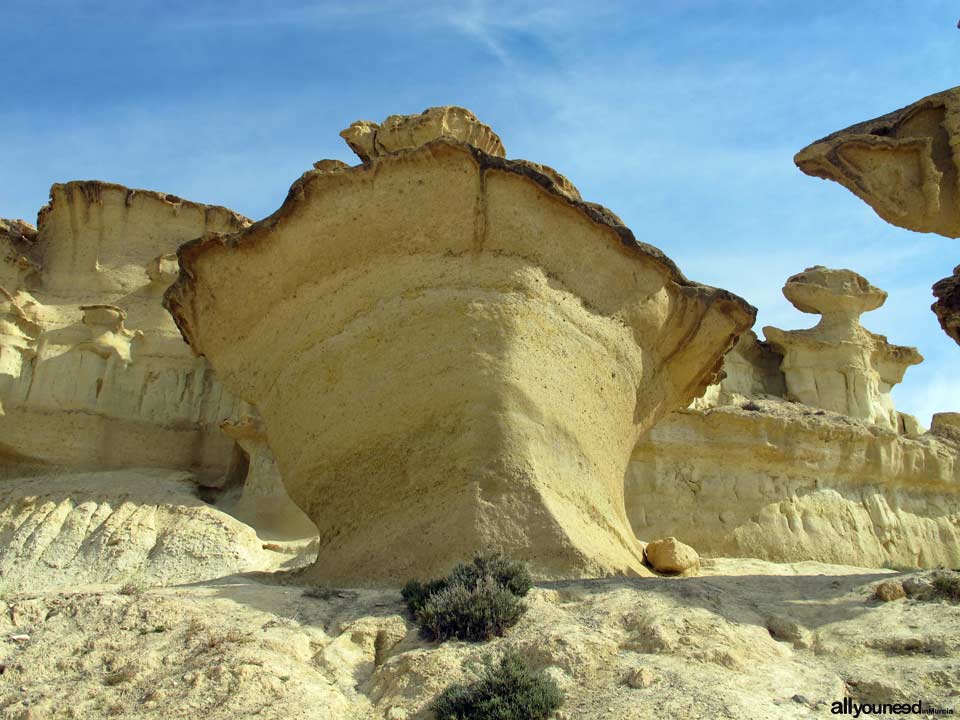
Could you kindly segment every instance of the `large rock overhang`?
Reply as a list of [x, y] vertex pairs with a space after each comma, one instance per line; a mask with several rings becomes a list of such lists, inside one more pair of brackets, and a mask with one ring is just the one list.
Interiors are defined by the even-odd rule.
[[180, 279], [166, 292], [165, 303], [194, 352], [206, 355], [227, 386], [260, 408], [290, 495], [321, 529], [321, 550], [315, 570], [329, 580], [378, 583], [441, 570], [482, 546], [494, 545], [531, 562], [538, 575], [555, 577], [641, 571], [639, 551], [624, 514], [622, 479], [638, 435], [669, 411], [685, 406], [718, 378], [724, 353], [755, 320], [756, 309], [729, 292], [690, 282], [661, 251], [640, 241], [608, 209], [581, 201], [532, 163], [498, 158], [457, 140], [444, 138], [375, 158], [359, 166], [310, 171], [294, 184], [284, 204], [273, 215], [233, 235], [208, 235], [180, 247]]

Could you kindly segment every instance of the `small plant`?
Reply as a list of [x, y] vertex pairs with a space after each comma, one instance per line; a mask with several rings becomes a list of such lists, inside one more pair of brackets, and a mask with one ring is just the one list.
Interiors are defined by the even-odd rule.
[[532, 672], [517, 651], [508, 651], [496, 665], [489, 657], [479, 679], [468, 685], [454, 684], [442, 692], [433, 703], [432, 708], [437, 720], [544, 720], [556, 711], [563, 703], [563, 693], [552, 679], [540, 673]]
[[138, 585], [132, 582], [128, 582], [121, 587], [118, 591], [119, 594], [124, 595], [138, 595], [142, 593], [142, 588]]
[[956, 601], [960, 601], [960, 575], [939, 573], [932, 578], [932, 584], [935, 595], [939, 597]]
[[501, 635], [520, 618], [526, 608], [519, 598], [527, 594], [532, 585], [532, 580], [524, 564], [512, 561], [499, 554], [484, 554], [476, 556], [471, 564], [460, 564], [446, 577], [422, 583], [415, 580], [409, 581], [402, 590], [402, 595], [412, 615], [419, 623], [423, 636], [431, 640], [441, 641], [451, 638], [478, 641]]
[[519, 598], [490, 577], [485, 577], [472, 587], [459, 583], [455, 583], [429, 596], [416, 615], [423, 636], [428, 640], [441, 641], [454, 638], [471, 641], [483, 641], [502, 634], [519, 620], [526, 608]]
[[337, 596], [337, 591], [333, 589], [321, 586], [316, 586], [305, 589], [301, 594], [306, 597], [323, 600], [330, 600]]
[[517, 597], [524, 597], [532, 587], [532, 579], [524, 563], [509, 560], [501, 554], [497, 553], [476, 555], [471, 564], [461, 564], [454, 568], [449, 578], [452, 582], [461, 583], [469, 587], [478, 585], [485, 577], [492, 577], [498, 585], [508, 590]]

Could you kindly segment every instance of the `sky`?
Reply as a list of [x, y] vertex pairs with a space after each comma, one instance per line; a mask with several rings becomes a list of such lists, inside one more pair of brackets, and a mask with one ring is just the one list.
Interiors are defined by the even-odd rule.
[[54, 181], [100, 179], [223, 205], [258, 220], [277, 209], [294, 180], [323, 157], [358, 162], [337, 134], [354, 120], [417, 113], [432, 105], [465, 105], [499, 133], [510, 157], [545, 162], [570, 178], [586, 198], [616, 211], [638, 238], [663, 249], [691, 279], [732, 290], [759, 308], [758, 334], [766, 324], [790, 330], [814, 325], [817, 317], [796, 311], [780, 294], [786, 278], [814, 264], [854, 269], [890, 294], [885, 307], [864, 316], [863, 325], [899, 344], [916, 346], [926, 358], [893, 392], [897, 407], [928, 424], [933, 411], [960, 411], [959, 347], [942, 332], [931, 310], [930, 286], [960, 263], [960, 241], [890, 227], [843, 187], [800, 174], [791, 161], [796, 151], [828, 133], [903, 107], [931, 93], [960, 85], [960, 5], [953, 1], [692, 0], [613, 2], [310, 2], [303, 0], [123, 0], [0, 0], [5, 55], [0, 66], [0, 216], [34, 220]]

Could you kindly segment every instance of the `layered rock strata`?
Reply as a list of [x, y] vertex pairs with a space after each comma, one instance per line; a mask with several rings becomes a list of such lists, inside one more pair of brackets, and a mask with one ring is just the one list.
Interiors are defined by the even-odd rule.
[[[960, 86], [929, 96], [895, 112], [853, 126], [825, 137], [800, 151], [795, 158], [796, 166], [809, 175], [838, 182], [869, 204], [880, 217], [894, 225], [919, 232], [932, 232], [953, 238], [960, 237]], [[932, 306], [945, 332], [959, 344], [960, 308], [957, 299], [957, 270], [953, 277], [938, 282], [933, 288], [938, 300]]]
[[168, 194], [132, 189], [109, 183], [86, 181], [53, 185], [49, 204], [40, 211], [37, 231], [22, 221], [0, 221], [0, 392], [0, 475], [21, 475], [27, 468], [58, 467], [87, 470], [143, 466], [190, 469], [210, 482], [224, 472], [234, 442], [220, 432], [220, 422], [251, 410], [223, 389], [206, 364], [190, 352], [161, 303], [162, 293], [177, 275], [175, 252], [180, 243], [208, 231], [229, 231], [247, 226], [250, 221], [224, 208], [193, 203]]
[[320, 529], [320, 549], [313, 573], [332, 583], [374, 583], [438, 574], [482, 547], [496, 547], [530, 563], [540, 576], [578, 576], [642, 570], [642, 554], [623, 512], [623, 474], [637, 437], [670, 409], [685, 406], [716, 379], [722, 355], [753, 320], [755, 309], [728, 293], [692, 283], [659, 251], [640, 242], [606, 208], [576, 200], [575, 191], [534, 164], [502, 159], [494, 133], [463, 110], [446, 108], [407, 118], [391, 118], [375, 132], [373, 143], [357, 140], [357, 125], [345, 132], [365, 164], [342, 169], [328, 163], [300, 178], [277, 213], [233, 235], [213, 234], [180, 247], [181, 276], [166, 294], [167, 305], [194, 351], [207, 357], [228, 388], [260, 409], [289, 494]]
[[688, 409], [670, 415], [639, 440], [625, 478], [627, 513], [638, 536], [645, 541], [671, 534], [710, 557], [742, 556], [781, 561], [815, 560], [869, 567], [934, 567], [960, 564], [960, 429], [954, 413], [936, 414], [928, 434], [914, 417], [895, 411], [888, 391], [908, 366], [921, 360], [914, 349], [894, 346], [859, 326], [859, 313], [880, 306], [887, 295], [853, 272], [814, 267], [788, 279], [783, 293], [802, 311], [824, 313], [820, 325], [810, 330], [788, 332], [765, 327], [766, 343], [747, 333], [724, 360], [725, 378]]
[[626, 478], [627, 513], [639, 538], [649, 540], [671, 533], [706, 557], [752, 557], [777, 561], [817, 560], [867, 567], [957, 567], [960, 563], [960, 432], [956, 441], [945, 432], [908, 436], [841, 415], [781, 400], [759, 399], [742, 406], [730, 405], [672, 413], [641, 439], [635, 449]]
[[923, 358], [915, 348], [889, 344], [886, 337], [869, 332], [859, 322], [860, 314], [881, 307], [888, 294], [869, 283], [865, 278], [849, 270], [833, 270], [817, 265], [789, 278], [783, 289], [784, 296], [801, 312], [820, 314], [822, 319], [815, 327], [807, 330], [786, 331], [771, 327], [764, 327], [765, 338], [784, 357], [781, 366], [786, 383], [787, 397], [811, 407], [826, 409], [895, 430], [900, 423], [890, 395], [891, 388], [902, 380], [907, 367], [922, 362]]

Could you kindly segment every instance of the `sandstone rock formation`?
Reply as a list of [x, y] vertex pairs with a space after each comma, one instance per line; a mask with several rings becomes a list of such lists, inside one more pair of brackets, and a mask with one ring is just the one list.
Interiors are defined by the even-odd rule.
[[504, 160], [496, 137], [464, 110], [447, 108], [344, 131], [365, 164], [354, 168], [313, 170], [294, 184], [284, 205], [273, 215], [233, 235], [211, 234], [180, 247], [181, 276], [166, 294], [167, 305], [194, 351], [207, 357], [226, 386], [260, 410], [290, 496], [321, 529], [320, 551], [313, 573], [331, 583], [371, 583], [440, 574], [481, 547], [497, 547], [531, 563], [539, 575], [572, 576], [643, 570], [640, 551], [623, 512], [623, 473], [637, 437], [668, 410], [686, 405], [716, 379], [722, 355], [753, 320], [755, 310], [734, 295], [689, 282], [659, 250], [639, 242], [608, 210], [576, 200], [571, 189], [529, 163]]
[[195, 494], [196, 480], [187, 473], [148, 469], [92, 473], [45, 475], [0, 481], [0, 594], [101, 583], [172, 584], [209, 580], [256, 567], [262, 556], [261, 544], [253, 530], [201, 501]]
[[833, 270], [817, 265], [789, 278], [783, 289], [784, 295], [799, 311], [823, 315], [818, 325], [808, 330], [785, 331], [772, 327], [764, 327], [765, 338], [783, 355], [782, 370], [786, 381], [787, 396], [808, 406], [829, 410], [893, 429], [898, 429], [899, 420], [890, 395], [891, 388], [901, 381], [907, 368], [921, 362], [923, 358], [915, 348], [889, 344], [885, 337], [866, 331], [859, 322], [860, 314], [881, 307], [886, 299], [886, 293], [873, 286], [863, 277], [849, 270]]
[[[836, 181], [865, 201], [885, 220], [895, 225], [920, 232], [933, 232], [952, 238], [960, 237], [960, 86], [924, 98], [902, 109], [832, 134], [801, 150], [795, 157], [796, 166], [809, 175]], [[934, 293], [939, 300], [932, 306], [945, 332], [960, 344], [957, 328], [960, 324], [955, 270], [954, 277], [936, 283]]]
[[895, 225], [920, 232], [933, 232], [949, 237], [960, 237], [960, 94], [959, 87], [926, 97], [911, 105], [886, 115], [854, 125], [815, 142], [796, 154], [795, 163], [806, 174], [838, 182], [869, 204], [883, 219]]
[[937, 299], [931, 307], [938, 319], [944, 331], [960, 345], [960, 264], [953, 270], [953, 275], [943, 279], [933, 285], [933, 294]]
[[895, 411], [888, 391], [901, 378], [906, 367], [921, 360], [915, 349], [897, 347], [859, 326], [859, 313], [881, 306], [887, 295], [855, 273], [814, 267], [788, 279], [783, 292], [799, 310], [824, 314], [819, 324], [810, 330], [788, 332], [765, 327], [766, 343], [747, 333], [724, 360], [724, 379], [686, 410], [672, 413], [639, 440], [626, 476], [626, 511], [637, 534], [643, 541], [674, 534], [708, 557], [755, 557], [779, 561], [813, 560], [867, 566], [953, 566], [960, 561], [960, 431], [952, 431], [954, 412], [935, 415], [928, 434], [914, 417]]
[[930, 433], [935, 435], [960, 442], [960, 413], [954, 412], [935, 413], [932, 419]]
[[668, 537], [647, 544], [644, 549], [644, 556], [648, 563], [658, 572], [670, 574], [684, 574], [694, 572], [699, 568], [699, 557], [695, 550], [688, 545], [680, 542], [675, 537]]
[[933, 433], [912, 437], [834, 413], [789, 402], [764, 399], [744, 404], [750, 410], [732, 405], [673, 413], [656, 425], [636, 446], [626, 477], [627, 512], [638, 538], [649, 540], [672, 533], [697, 549], [702, 557], [753, 557], [782, 562], [811, 560], [869, 567], [960, 567], [960, 442]]
[[238, 474], [238, 487], [229, 489], [227, 496], [219, 500], [218, 506], [243, 522], [256, 529], [261, 538], [275, 540], [285, 540], [315, 537], [317, 530], [304, 513], [292, 502], [287, 494], [274, 457], [270, 449], [262, 423], [258, 418], [245, 417], [238, 421], [226, 421], [220, 426], [226, 435], [236, 441], [244, 456], [243, 468]]
[[505, 149], [498, 135], [488, 126], [477, 119], [470, 111], [460, 107], [447, 106], [430, 108], [419, 115], [392, 115], [379, 124], [368, 121], [357, 121], [339, 134], [364, 163], [378, 157], [419, 147], [437, 139], [443, 138], [463, 142], [489, 155], [501, 158], [505, 157]]
[[0, 218], [0, 286], [14, 289], [24, 286], [32, 286], [39, 271], [39, 265], [34, 257], [37, 232], [33, 226], [22, 220], [8, 220]]
[[28, 468], [63, 467], [78, 470], [152, 466], [195, 471], [208, 482], [223, 474], [234, 442], [222, 434], [218, 426], [225, 419], [251, 412], [222, 388], [204, 361], [193, 356], [161, 304], [162, 293], [177, 275], [175, 252], [180, 243], [208, 231], [229, 231], [249, 225], [249, 221], [227, 209], [189, 202], [171, 195], [91, 181], [53, 185], [49, 204], [40, 211], [38, 231], [22, 221], [0, 221], [0, 279], [0, 427], [0, 475], [15, 476]]

